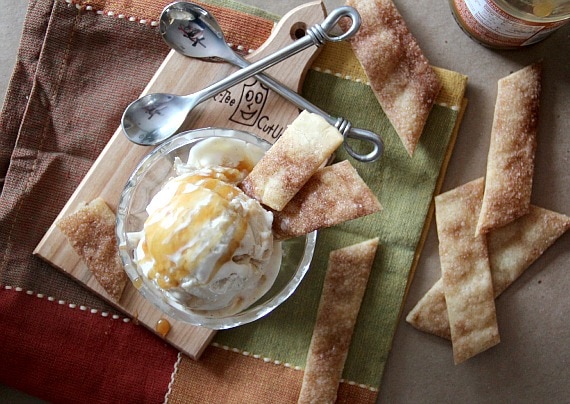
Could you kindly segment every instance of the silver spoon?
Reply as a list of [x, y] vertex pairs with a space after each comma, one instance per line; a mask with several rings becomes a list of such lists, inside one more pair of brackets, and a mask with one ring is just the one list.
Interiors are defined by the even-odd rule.
[[[176, 2], [165, 7], [160, 17], [160, 32], [164, 40], [171, 48], [184, 55], [196, 58], [219, 60], [223, 60], [241, 68], [249, 67], [250, 63], [232, 50], [226, 42], [221, 28], [212, 14], [197, 4], [186, 2]], [[344, 146], [350, 156], [360, 161], [367, 162], [378, 160], [383, 151], [383, 144], [381, 138], [373, 132], [352, 127], [349, 121], [341, 117], [337, 118], [331, 116], [292, 90], [267, 75], [260, 73], [255, 77], [277, 93], [290, 101], [299, 108], [323, 116], [330, 124], [335, 126], [346, 137], [366, 141], [372, 145], [372, 151], [366, 154], [362, 154], [355, 152], [346, 140]], [[353, 25], [357, 22], [353, 21]]]
[[[197, 105], [207, 99], [221, 92], [295, 54], [313, 45], [321, 46], [328, 41], [333, 42], [343, 41], [355, 34], [360, 25], [360, 17], [357, 11], [352, 7], [345, 6], [335, 9], [321, 24], [317, 24], [307, 29], [306, 35], [271, 55], [266, 57], [193, 94], [183, 96], [161, 93], [149, 94], [131, 103], [124, 112], [122, 119], [122, 127], [127, 138], [135, 143], [143, 145], [152, 145], [159, 144], [174, 134], [184, 122], [190, 111]], [[351, 26], [347, 31], [337, 36], [333, 35], [331, 31], [342, 17], [347, 17], [351, 19]]]

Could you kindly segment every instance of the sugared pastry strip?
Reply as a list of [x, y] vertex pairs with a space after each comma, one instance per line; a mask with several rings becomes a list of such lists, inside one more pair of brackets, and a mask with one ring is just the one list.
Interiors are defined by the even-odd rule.
[[346, 359], [357, 317], [362, 301], [376, 252], [379, 239], [376, 238], [330, 252], [328, 267], [324, 282], [315, 325], [309, 349], [298, 403], [316, 403], [320, 404], [335, 403], [339, 384]]
[[361, 29], [349, 40], [355, 54], [368, 78], [373, 91], [387, 117], [395, 129], [409, 155], [412, 156], [418, 143], [429, 114], [442, 85], [396, 7], [392, 0], [348, 0], [347, 5], [354, 7], [360, 13], [362, 20]]
[[541, 87], [541, 64], [537, 63], [520, 70], [498, 81], [498, 90], [494, 114], [487, 164], [484, 199], [475, 234], [485, 233], [494, 228], [500, 227], [529, 212], [533, 178], [540, 91]]
[[[494, 294], [496, 298], [506, 289], [563, 234], [570, 229], [570, 217], [550, 210], [531, 205], [529, 213], [503, 227], [490, 231], [487, 236], [487, 244], [493, 284]], [[448, 316], [442, 280], [440, 279], [427, 292], [407, 315], [406, 321], [419, 330], [445, 338], [450, 339], [450, 333]]]
[[373, 213], [382, 209], [379, 201], [348, 160], [322, 168], [317, 171], [285, 207], [281, 212], [274, 211], [273, 228], [274, 235], [278, 239], [285, 239], [303, 235], [317, 229], [329, 227], [343, 222]]
[[449, 319], [454, 361], [457, 365], [500, 342], [497, 322], [491, 274], [485, 235], [475, 236], [474, 231], [480, 211], [485, 182], [481, 178], [435, 197], [436, 220], [443, 286]]
[[256, 165], [240, 186], [246, 194], [274, 210], [280, 211], [309, 179], [329, 158], [343, 141], [343, 135], [319, 115], [303, 111], [287, 128], [281, 136]]
[[115, 215], [102, 198], [97, 198], [89, 203], [80, 205], [76, 211], [57, 222], [57, 227], [64, 233], [74, 250], [85, 263], [98, 282], [115, 302], [119, 300], [127, 283], [127, 277], [120, 260], [115, 231]]
[[406, 317], [406, 321], [415, 328], [421, 331], [441, 337], [450, 340], [451, 338], [449, 324], [449, 320], [443, 287], [443, 282], [441, 277], [422, 297], [410, 311]]

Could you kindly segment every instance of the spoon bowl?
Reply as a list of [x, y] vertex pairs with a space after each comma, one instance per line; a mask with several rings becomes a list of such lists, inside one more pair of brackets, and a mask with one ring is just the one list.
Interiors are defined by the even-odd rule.
[[159, 23], [159, 27], [160, 33], [165, 42], [174, 50], [184, 55], [196, 58], [205, 59], [214, 59], [226, 61], [236, 55], [227, 44], [224, 37], [222, 29], [212, 14], [205, 9], [196, 4], [185, 2], [176, 2], [165, 7], [160, 16]]
[[[137, 144], [144, 145], [155, 145], [160, 143], [172, 135], [183, 123], [187, 115], [188, 101], [184, 96], [162, 93], [153, 93], [138, 99], [131, 104], [128, 109], [129, 113], [125, 113], [123, 117], [122, 124], [124, 132], [127, 133], [130, 140]], [[162, 111], [169, 109], [167, 114]]]

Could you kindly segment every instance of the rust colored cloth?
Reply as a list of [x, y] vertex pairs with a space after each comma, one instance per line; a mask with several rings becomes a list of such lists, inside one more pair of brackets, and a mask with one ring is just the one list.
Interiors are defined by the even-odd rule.
[[[302, 370], [287, 366], [283, 366], [267, 360], [263, 361], [250, 355], [238, 354], [232, 354], [227, 348], [216, 345], [207, 348], [200, 361], [194, 361], [183, 356], [177, 367], [177, 376], [172, 383], [168, 401], [174, 403], [197, 402], [220, 403], [226, 401], [227, 397], [235, 397], [236, 391], [239, 391], [239, 402], [250, 403], [296, 403], [302, 382]], [[375, 403], [377, 393], [368, 389], [343, 382], [339, 387], [337, 403]], [[206, 385], [218, 386], [217, 388], [205, 389]]]
[[0, 291], [0, 326], [2, 327], [0, 373], [2, 383], [53, 402], [138, 402], [162, 402], [167, 391], [177, 358], [177, 351], [150, 333], [142, 332], [141, 328], [126, 318], [106, 312], [88, 309], [84, 306], [53, 299], [41, 294], [30, 294], [23, 290], [3, 287]]

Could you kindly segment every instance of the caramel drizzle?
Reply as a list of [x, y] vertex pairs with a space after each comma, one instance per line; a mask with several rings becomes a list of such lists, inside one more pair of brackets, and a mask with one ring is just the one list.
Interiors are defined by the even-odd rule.
[[[145, 225], [145, 238], [142, 247], [146, 257], [152, 257], [155, 261], [152, 269], [149, 273], [149, 278], [154, 279], [161, 288], [166, 289], [178, 287], [185, 277], [195, 272], [198, 266], [222, 240], [225, 234], [231, 231], [233, 233], [227, 249], [217, 260], [206, 282], [210, 282], [215, 276], [221, 267], [232, 258], [246, 233], [248, 224], [247, 219], [234, 212], [232, 220], [225, 222], [203, 250], [196, 251], [199, 246], [191, 245], [184, 247], [195, 234], [197, 230], [209, 225], [212, 220], [227, 211], [230, 203], [241, 191], [237, 188], [220, 180], [201, 174], [183, 176], [171, 202], [158, 213], [164, 218], [173, 217], [180, 219], [171, 220], [166, 226], [162, 220]], [[182, 261], [178, 265], [171, 259], [181, 248], [186, 249], [182, 254]], [[189, 224], [183, 228], [178, 228], [183, 221], [190, 215], [194, 215]], [[193, 184], [198, 186], [188, 190], [188, 184]], [[199, 204], [205, 200], [211, 200], [206, 204]], [[192, 212], [197, 208], [187, 208], [199, 206], [198, 211]]]

